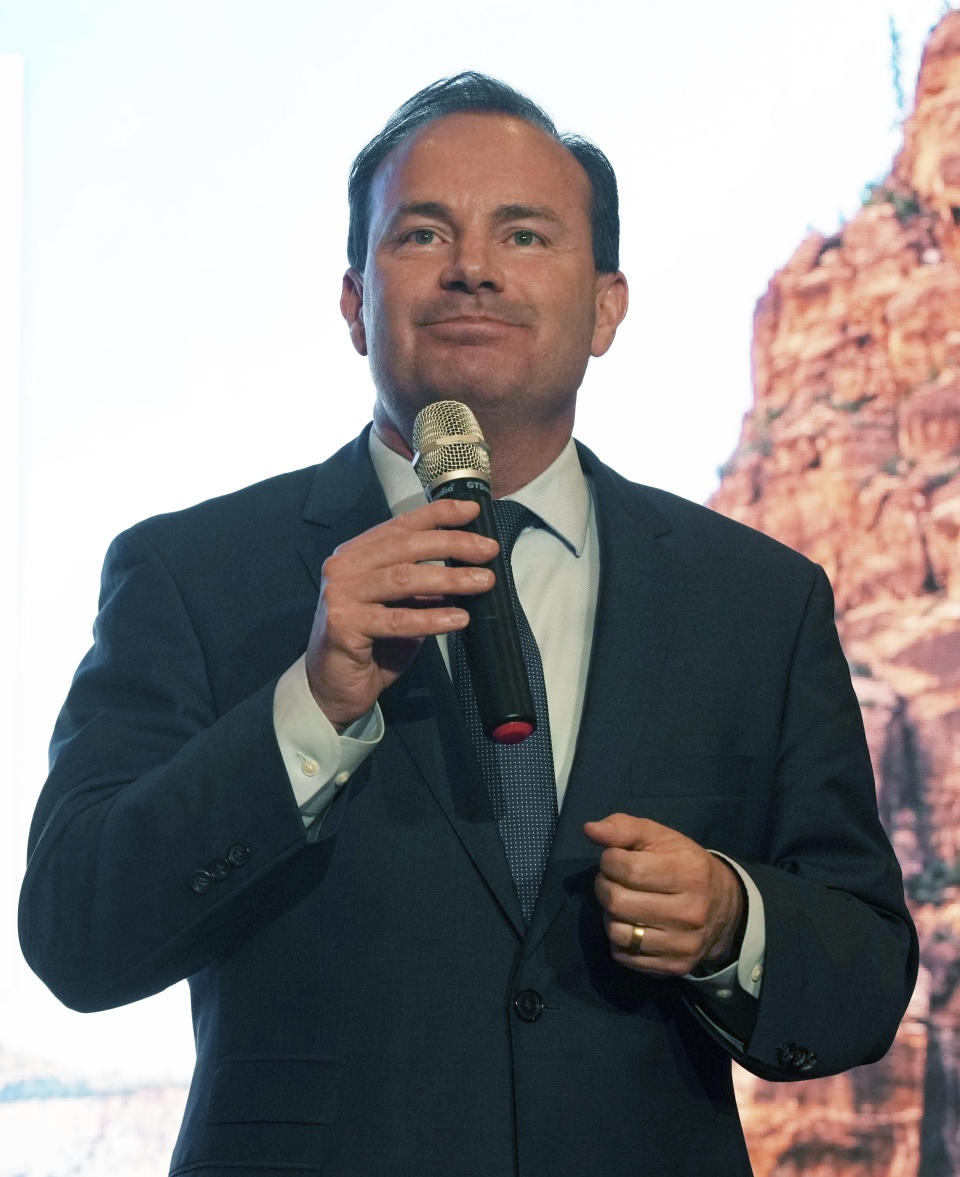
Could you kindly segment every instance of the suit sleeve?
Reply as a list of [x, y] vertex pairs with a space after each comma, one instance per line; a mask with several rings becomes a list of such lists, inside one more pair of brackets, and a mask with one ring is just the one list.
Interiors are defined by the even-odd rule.
[[[916, 933], [905, 905], [900, 870], [878, 817], [872, 771], [859, 708], [833, 620], [833, 595], [825, 575], [818, 568], [791, 657], [762, 861], [743, 862], [763, 897], [767, 941], [760, 1001], [744, 998], [735, 1027], [744, 1048], [731, 1051], [743, 1066], [764, 1078], [786, 1080], [825, 1075], [880, 1058], [890, 1046], [915, 984], [918, 954]], [[730, 1027], [730, 1009], [703, 1011]]]
[[56, 726], [51, 748], [51, 772], [39, 800], [29, 840], [29, 860], [20, 903], [20, 937], [26, 960], [62, 1001], [79, 1010], [97, 1010], [139, 999], [189, 975], [230, 946], [258, 916], [282, 865], [304, 850], [305, 832], [272, 729], [274, 679], [220, 713], [208, 677], [205, 655], [177, 586], [152, 543], [135, 528], [114, 541], [105, 564], [93, 647], [80, 666]]

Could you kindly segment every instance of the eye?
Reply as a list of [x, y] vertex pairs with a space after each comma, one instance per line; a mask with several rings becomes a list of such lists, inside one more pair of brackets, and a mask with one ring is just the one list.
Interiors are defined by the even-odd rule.
[[405, 240], [410, 241], [416, 244], [427, 245], [434, 243], [436, 239], [436, 231], [426, 228], [419, 228], [411, 231], [405, 236]]
[[537, 234], [530, 230], [525, 230], [521, 229], [513, 232], [511, 236], [514, 243], [519, 246], [529, 246], [535, 244], [539, 239]]

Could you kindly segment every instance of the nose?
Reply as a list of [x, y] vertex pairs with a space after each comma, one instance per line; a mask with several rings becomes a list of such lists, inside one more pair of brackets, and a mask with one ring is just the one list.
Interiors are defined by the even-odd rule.
[[486, 234], [466, 232], [457, 239], [440, 276], [441, 285], [446, 290], [475, 294], [484, 289], [501, 293], [504, 285], [504, 276], [496, 252], [496, 244]]

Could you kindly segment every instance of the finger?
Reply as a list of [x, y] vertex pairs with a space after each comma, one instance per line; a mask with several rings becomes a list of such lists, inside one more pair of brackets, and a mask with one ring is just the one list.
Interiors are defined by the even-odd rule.
[[[363, 581], [385, 569], [390, 570], [397, 586], [403, 590], [399, 596], [410, 595], [419, 590], [406, 587], [410, 578], [418, 576], [416, 569], [433, 566], [441, 571], [424, 574], [442, 583], [444, 579], [443, 566], [453, 569], [462, 566], [474, 567], [488, 565], [498, 553], [496, 541], [466, 532], [454, 531], [438, 531], [416, 532], [392, 531], [361, 543], [351, 541], [339, 547], [323, 562], [322, 575], [324, 584], [350, 584]], [[452, 589], [442, 588], [436, 591], [456, 591], [456, 581], [448, 577], [447, 582], [453, 585]], [[464, 584], [469, 585], [469, 577], [464, 577]]]
[[663, 978], [681, 976], [689, 972], [696, 962], [695, 957], [685, 952], [674, 952], [662, 933], [648, 927], [642, 927], [642, 937], [635, 925], [617, 925], [612, 926], [609, 936], [611, 957], [618, 963], [650, 977]]
[[360, 567], [380, 567], [395, 563], [418, 563], [426, 561], [456, 560], [464, 563], [481, 564], [491, 561], [500, 549], [495, 539], [475, 533], [458, 530], [415, 530], [384, 524], [338, 546], [324, 564], [324, 576], [329, 578], [333, 573]]
[[335, 615], [339, 609], [352, 610], [355, 605], [372, 604], [388, 604], [424, 598], [429, 605], [433, 599], [442, 604], [451, 604], [443, 598], [474, 595], [488, 591], [495, 582], [495, 574], [489, 569], [475, 566], [449, 567], [442, 565], [397, 564], [375, 569], [364, 569], [332, 578], [323, 586], [323, 600], [329, 614]]
[[630, 890], [668, 895], [680, 893], [689, 885], [694, 885], [686, 859], [673, 855], [647, 850], [642, 851], [608, 848], [601, 853], [599, 864], [599, 876]]
[[604, 917], [612, 957], [619, 962], [649, 975], [663, 977], [684, 975], [692, 970], [699, 960], [702, 946], [698, 936], [685, 931], [666, 930], [644, 921], [626, 922]]
[[639, 924], [658, 930], [654, 939], [656, 955], [682, 958], [686, 963], [685, 972], [718, 940], [710, 915], [711, 906], [707, 896], [688, 893], [669, 895], [632, 891], [598, 875], [595, 888], [608, 928], [618, 924], [622, 929]]
[[605, 918], [605, 926], [612, 950], [634, 958], [642, 956], [653, 958], [657, 956], [658, 943], [664, 941], [664, 934], [653, 926], [640, 922], [626, 922]]
[[476, 518], [480, 510], [479, 504], [473, 501], [450, 498], [444, 498], [433, 502], [429, 502], [395, 516], [361, 534], [366, 535], [382, 529], [427, 530], [442, 528], [459, 528]]
[[443, 498], [425, 504], [395, 517], [395, 521], [411, 529], [427, 529], [445, 527], [460, 527], [480, 514], [480, 504], [474, 501], [451, 498]]
[[656, 840], [667, 828], [649, 819], [637, 817], [622, 813], [615, 813], [601, 820], [586, 822], [583, 828], [586, 835], [594, 842], [605, 846], [639, 850], [644, 848]]
[[351, 619], [351, 627], [340, 629], [329, 623], [326, 630], [331, 641], [347, 650], [354, 650], [358, 657], [365, 655], [376, 640], [420, 638], [461, 630], [469, 624], [470, 617], [466, 610], [448, 605], [427, 608], [401, 606], [391, 607], [370, 605], [357, 607]]
[[629, 924], [642, 923], [664, 929], [678, 925], [685, 926], [687, 922], [684, 913], [684, 900], [682, 896], [635, 890], [614, 882], [601, 874], [597, 874], [594, 884], [594, 891], [606, 918]]
[[[428, 535], [432, 532], [459, 531], [468, 526], [476, 517], [479, 511], [478, 504], [469, 501], [446, 499], [430, 503], [398, 515], [375, 526], [345, 542], [338, 550], [349, 550], [382, 544], [391, 537]], [[496, 541], [472, 531], [468, 531], [479, 541], [487, 545], [496, 545]]]

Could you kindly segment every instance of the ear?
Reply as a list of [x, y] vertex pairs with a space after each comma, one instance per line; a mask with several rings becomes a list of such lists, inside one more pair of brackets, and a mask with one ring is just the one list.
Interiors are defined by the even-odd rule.
[[626, 314], [628, 306], [628, 288], [626, 279], [622, 272], [611, 273], [598, 275], [596, 286], [596, 317], [591, 349], [591, 355], [595, 357], [603, 355], [612, 344], [616, 331]]
[[367, 355], [366, 335], [363, 319], [363, 277], [357, 270], [350, 268], [344, 273], [340, 303], [341, 312], [348, 325], [352, 342], [355, 348], [362, 357]]

